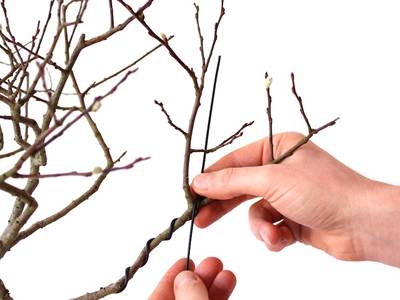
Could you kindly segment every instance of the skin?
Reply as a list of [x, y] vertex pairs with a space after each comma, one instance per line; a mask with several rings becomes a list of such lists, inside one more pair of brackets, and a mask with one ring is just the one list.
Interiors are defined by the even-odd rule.
[[[342, 260], [358, 261], [365, 260], [375, 261], [394, 266], [400, 267], [400, 204], [400, 187], [368, 179], [343, 164], [310, 141], [279, 165], [269, 165], [270, 157], [269, 139], [265, 138], [228, 154], [206, 170], [206, 172], [195, 177], [192, 186], [194, 192], [213, 200], [200, 210], [195, 222], [198, 227], [206, 228], [246, 200], [257, 199], [249, 210], [249, 222], [251, 230], [257, 239], [263, 242], [270, 251], [279, 251], [296, 242], [300, 242], [322, 250], [332, 256]], [[297, 133], [274, 134], [274, 154], [277, 158], [304, 137]], [[176, 299], [209, 299], [184, 296]], [[154, 299], [173, 299], [175, 298], [150, 298]], [[216, 297], [215, 300], [226, 299]], [[184, 291], [189, 293], [190, 289]]]
[[196, 300], [221, 300], [228, 299], [232, 292], [236, 284], [236, 280], [235, 276], [231, 271], [223, 270], [223, 264], [218, 258], [210, 257], [203, 260], [196, 268], [192, 260], [190, 263], [190, 271], [184, 271], [186, 267], [186, 259], [183, 258], [177, 261], [166, 273], [148, 300], [183, 300], [187, 299]]

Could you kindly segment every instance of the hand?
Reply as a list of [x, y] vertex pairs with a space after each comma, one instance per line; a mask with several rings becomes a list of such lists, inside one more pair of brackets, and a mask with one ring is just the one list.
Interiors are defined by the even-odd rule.
[[[349, 168], [311, 142], [306, 144], [279, 165], [268, 165], [270, 158], [270, 151], [268, 139], [263, 139], [231, 153], [224, 157], [194, 179], [192, 187], [195, 192], [215, 200], [201, 209], [195, 221], [197, 226], [206, 227], [217, 220], [244, 201], [257, 197], [263, 197], [251, 206], [249, 213], [249, 221], [252, 233], [272, 251], [279, 251], [296, 241], [314, 246], [337, 258], [345, 260], [374, 260], [394, 265], [400, 266], [399, 242], [400, 230], [400, 188], [367, 179]], [[274, 135], [274, 154], [277, 158], [304, 137], [296, 132]]]
[[148, 300], [224, 300], [229, 298], [236, 284], [236, 280], [235, 276], [231, 271], [223, 270], [223, 263], [217, 258], [210, 257], [202, 261], [196, 269], [194, 263], [190, 261], [190, 271], [184, 271], [186, 266], [186, 259], [180, 259], [168, 270]]

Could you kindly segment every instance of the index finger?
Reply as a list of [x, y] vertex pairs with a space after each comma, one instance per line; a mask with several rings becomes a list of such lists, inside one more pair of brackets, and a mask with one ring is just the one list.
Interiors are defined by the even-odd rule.
[[211, 172], [216, 171], [227, 168], [241, 167], [250, 166], [257, 166], [261, 165], [265, 162], [265, 158], [269, 158], [270, 154], [270, 149], [266, 142], [267, 141], [266, 137], [257, 141], [247, 145], [232, 152], [223, 157], [215, 163], [206, 169], [206, 172]]
[[[269, 143], [269, 138], [266, 137], [236, 150], [228, 154], [206, 169], [206, 172], [211, 172], [229, 168], [251, 167], [264, 165], [270, 163], [271, 159], [271, 151]], [[278, 157], [287, 151], [292, 147], [300, 140], [305, 137], [303, 135], [295, 132], [286, 132], [273, 135], [273, 149], [275, 158]]]
[[[180, 272], [186, 270], [186, 259], [182, 258], [175, 263], [165, 274], [162, 278], [154, 291], [149, 298], [149, 300], [173, 300], [175, 299], [173, 286], [175, 278]], [[190, 260], [189, 268], [193, 271], [195, 267], [193, 261]]]

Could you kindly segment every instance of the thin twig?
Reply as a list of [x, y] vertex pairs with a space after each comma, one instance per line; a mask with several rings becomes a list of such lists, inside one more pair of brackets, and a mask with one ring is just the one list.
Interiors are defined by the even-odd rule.
[[200, 44], [199, 48], [202, 60], [202, 66], [206, 66], [205, 54], [204, 47], [204, 37], [203, 37], [201, 28], [200, 24], [200, 20], [199, 16], [200, 8], [196, 3], [194, 3], [195, 11], [196, 9], [195, 17], [197, 28]]
[[148, 34], [162, 44], [169, 52], [169, 53], [188, 74], [192, 80], [195, 87], [195, 88], [198, 87], [198, 83], [196, 75], [193, 69], [188, 66], [179, 56], [170, 45], [167, 40], [160, 36], [156, 34], [153, 30], [147, 23], [144, 18], [144, 14], [139, 12], [141, 11], [135, 12], [132, 8], [132, 7], [122, 0], [116, 0], [120, 3], [139, 21], [148, 32]]
[[283, 154], [270, 163], [275, 164], [276, 164], [280, 163], [285, 159], [289, 157], [294, 154], [297, 150], [308, 142], [314, 135], [318, 133], [322, 130], [328, 127], [335, 125], [339, 118], [337, 118], [316, 129], [312, 129], [311, 133], [310, 133], [302, 139], [291, 148]]
[[204, 153], [202, 152], [210, 153], [214, 152], [220, 149], [233, 143], [236, 139], [241, 137], [242, 135], [243, 137], [243, 131], [245, 128], [250, 126], [253, 125], [254, 121], [251, 121], [251, 122], [243, 124], [239, 130], [238, 130], [233, 134], [229, 137], [227, 138], [218, 145], [209, 149], [206, 150], [202, 149], [191, 149], [191, 153]]
[[14, 43], [12, 43], [20, 60], [21, 63], [23, 60], [18, 48], [16, 45], [16, 39], [11, 30], [10, 23], [7, 10], [5, 4], [5, 0], [2, 0], [1, 2], [1, 6], [3, 11], [4, 19], [5, 17], [6, 30], [10, 36], [13, 42]]
[[3, 300], [13, 300], [13, 299], [10, 295], [9, 291], [5, 286], [2, 280], [0, 278], [0, 299]]
[[109, 5], [110, 21], [110, 29], [114, 28], [115, 27], [114, 22], [114, 15], [113, 4], [113, 0], [109, 0]]
[[274, 153], [273, 134], [273, 127], [272, 108], [272, 98], [270, 90], [271, 80], [272, 80], [269, 76], [267, 72], [266, 71], [265, 78], [266, 82], [267, 100], [268, 98], [267, 105], [267, 110], [269, 129], [269, 135], [270, 155], [270, 162], [274, 161]]
[[0, 159], [7, 158], [12, 156], [24, 150], [23, 148], [18, 148], [18, 149], [8, 152], [9, 153], [0, 154]]
[[102, 169], [98, 167], [95, 168], [91, 171], [82, 172], [76, 171], [63, 172], [59, 173], [43, 174], [33, 174], [35, 175], [27, 174], [23, 174], [17, 173], [12, 177], [15, 178], [21, 178], [19, 179], [28, 178], [36, 178], [40, 179], [49, 178], [68, 177], [73, 176], [89, 177], [103, 173], [109, 173], [122, 170], [127, 170], [132, 169], [135, 165], [136, 163], [150, 159], [150, 157], [139, 157], [132, 162], [126, 165], [119, 167], [108, 168]]
[[183, 134], [186, 138], [187, 134], [187, 133], [173, 122], [170, 116], [167, 111], [166, 111], [162, 102], [158, 102], [157, 100], [153, 100], [155, 101], [153, 102], [161, 108], [161, 110], [167, 118], [168, 122], [168, 124], [176, 130]]
[[[126, 28], [126, 26], [130, 24], [132, 21], [136, 19], [136, 15], [132, 15], [132, 16], [128, 18], [122, 23], [118, 25], [106, 32], [97, 36], [92, 38], [85, 41], [85, 45], [86, 47], [103, 41], [107, 39], [116, 33], [121, 31]], [[144, 11], [151, 6], [154, 0], [148, 0], [145, 4], [138, 9], [137, 14], [141, 16], [142, 14], [143, 16]]]
[[39, 52], [44, 38], [47, 31], [48, 25], [52, 17], [52, 11], [54, 4], [55, 0], [51, 0], [49, 4], [48, 14], [46, 20], [44, 27], [43, 27], [41, 36], [39, 39], [39, 41], [36, 50], [36, 51], [37, 56]]
[[[114, 73], [97, 82], [92, 83], [83, 93], [84, 95], [88, 94], [91, 89], [95, 88], [104, 83], [117, 76], [126, 71], [140, 62], [145, 58], [154, 52], [161, 47], [162, 47], [162, 44], [159, 44], [159, 45], [153, 48], [139, 58], [137, 59], [133, 62]], [[174, 36], [170, 36], [167, 40], [171, 40]]]
[[304, 110], [302, 98], [298, 95], [296, 88], [295, 82], [295, 78], [294, 73], [291, 73], [292, 89], [292, 91], [296, 98], [300, 106], [300, 110], [301, 114], [303, 117], [307, 126], [309, 134], [313, 130], [310, 123], [308, 118]]

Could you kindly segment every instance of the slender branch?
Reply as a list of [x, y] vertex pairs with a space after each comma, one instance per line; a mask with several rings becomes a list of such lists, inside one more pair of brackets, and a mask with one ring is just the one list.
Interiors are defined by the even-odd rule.
[[47, 31], [48, 25], [52, 17], [52, 12], [55, 0], [51, 0], [49, 4], [48, 14], [46, 20], [44, 27], [43, 27], [41, 36], [39, 39], [39, 41], [36, 50], [36, 54], [38, 55], [40, 49], [44, 38]]
[[157, 100], [153, 100], [155, 101], [153, 102], [161, 108], [161, 110], [167, 118], [168, 122], [168, 124], [176, 130], [183, 134], [183, 136], [187, 137], [187, 133], [173, 122], [170, 116], [167, 111], [166, 111], [162, 102], [158, 102]]
[[5, 286], [2, 280], [0, 278], [0, 299], [3, 300], [13, 300], [13, 299], [10, 295], [9, 291]]
[[199, 48], [202, 60], [202, 66], [206, 66], [205, 52], [204, 49], [204, 37], [203, 37], [201, 28], [200, 24], [200, 20], [199, 16], [200, 8], [196, 3], [194, 3], [195, 11], [196, 9], [195, 17], [197, 28], [197, 30], [200, 42], [200, 46]]
[[[87, 7], [88, 1], [89, 0], [83, 0], [81, 1], [80, 2], [80, 6], [78, 11], [77, 16], [75, 19], [74, 25], [70, 36], [69, 39], [66, 40], [66, 45], [68, 49], [71, 47], [71, 44], [77, 30], [79, 24], [82, 23], [82, 19]], [[66, 16], [66, 11], [70, 3], [71, 5], [73, 1], [70, 1], [65, 7], [65, 14]]]
[[6, 39], [6, 35], [3, 33], [1, 27], [0, 29], [0, 36], [4, 44], [4, 48], [3, 45], [1, 48], [7, 55], [9, 59], [10, 63], [10, 64], [13, 68], [14, 66], [19, 64], [20, 63], [15, 57], [12, 50], [8, 44], [8, 43]]
[[27, 178], [34, 178], [41, 179], [48, 178], [67, 177], [74, 176], [89, 177], [100, 174], [105, 173], [109, 173], [122, 170], [127, 170], [131, 169], [139, 162], [144, 161], [150, 159], [150, 157], [139, 157], [132, 162], [123, 166], [102, 169], [99, 167], [94, 168], [92, 171], [81, 172], [75, 171], [64, 172], [60, 173], [42, 174], [23, 174], [17, 173], [12, 177], [14, 178], [18, 178], [22, 179]]
[[[55, 35], [54, 34], [52, 45], [51, 45], [48, 53], [41, 64], [40, 68], [44, 68], [50, 62], [53, 55], [53, 53], [57, 44], [62, 31], [63, 26], [59, 26]], [[39, 70], [27, 92], [25, 96], [19, 101], [19, 105], [22, 106], [28, 101], [34, 93], [37, 85], [41, 77], [40, 72], [42, 71], [40, 70]], [[62, 73], [66, 75], [66, 72]]]
[[44, 68], [40, 68], [40, 66], [38, 63], [37, 65], [39, 69], [42, 83], [44, 91], [44, 93], [46, 93], [49, 100], [51, 102], [52, 94], [51, 88], [48, 88], [47, 83], [45, 76], [45, 70]]
[[[29, 126], [30, 127], [31, 127], [37, 136], [40, 135], [41, 131], [40, 128], [35, 120], [25, 117], [20, 116], [18, 120], [18, 122]], [[0, 115], [0, 119], [9, 120], [15, 120], [15, 117], [11, 116], [4, 116]]]
[[273, 128], [272, 109], [272, 98], [270, 90], [272, 79], [268, 74], [267, 71], [265, 75], [266, 84], [266, 88], [268, 101], [267, 106], [267, 111], [269, 127], [269, 135], [270, 155], [270, 162], [274, 161], [274, 153], [273, 134]]
[[12, 43], [21, 62], [23, 61], [22, 57], [19, 51], [18, 47], [16, 47], [16, 39], [11, 30], [10, 23], [7, 11], [5, 4], [5, 0], [3, 0], [1, 1], [1, 5], [3, 12], [3, 13], [6, 23], [6, 30], [10, 36], [13, 42], [14, 43]]
[[115, 27], [114, 22], [114, 15], [113, 4], [113, 0], [109, 0], [109, 4], [110, 20], [110, 29], [111, 29]]
[[0, 150], [2, 150], [4, 146], [4, 140], [3, 131], [1, 125], [0, 126]]
[[23, 148], [18, 148], [18, 149], [8, 152], [9, 153], [0, 154], [0, 159], [7, 158], [12, 156], [24, 150]]
[[296, 88], [295, 82], [295, 78], [294, 73], [291, 73], [292, 89], [292, 91], [296, 98], [300, 106], [300, 111], [306, 123], [308, 130], [309, 134], [313, 130], [310, 123], [308, 118], [304, 110], [302, 98], [298, 95]]
[[186, 71], [192, 80], [195, 87], [196, 88], [198, 88], [198, 83], [196, 75], [193, 69], [188, 66], [177, 54], [168, 43], [168, 40], [156, 34], [153, 30], [147, 23], [144, 18], [144, 14], [140, 12], [141, 11], [135, 12], [132, 8], [132, 7], [122, 0], [116, 0], [120, 3], [139, 21], [148, 32], [148, 34], [162, 44], [168, 50], [171, 57], [175, 59], [180, 66]]
[[242, 125], [242, 127], [229, 137], [227, 138], [218, 145], [212, 148], [206, 150], [202, 149], [191, 149], [191, 153], [198, 153], [198, 152], [202, 153], [206, 152], [207, 153], [211, 153], [216, 151], [220, 149], [233, 143], [236, 139], [241, 137], [242, 135], [243, 137], [243, 131], [245, 128], [250, 126], [253, 125], [254, 121], [248, 123], [246, 123]]
[[[85, 46], [90, 46], [97, 43], [101, 42], [107, 39], [116, 33], [123, 30], [129, 24], [134, 20], [136, 19], [136, 15], [133, 15], [127, 19], [122, 23], [102, 34], [87, 40], [85, 43]], [[148, 0], [137, 12], [138, 15], [142, 16], [145, 10], [151, 6], [154, 0]]]
[[208, 69], [215, 47], [218, 37], [218, 33], [219, 27], [223, 17], [225, 14], [224, 0], [221, 0], [220, 9], [220, 14], [218, 19], [214, 26], [214, 36], [213, 38], [211, 47], [209, 51], [208, 58], [207, 57], [205, 68], [204, 66], [205, 72], [203, 72], [204, 76]]
[[[139, 58], [137, 59], [133, 62], [114, 73], [106, 77], [100, 81], [92, 83], [83, 93], [84, 95], [88, 94], [91, 89], [95, 88], [104, 83], [117, 76], [131, 68], [161, 47], [162, 47], [162, 44], [159, 44], [159, 45], [153, 48]], [[167, 40], [171, 40], [174, 36], [170, 36]]]
[[335, 125], [339, 118], [337, 118], [316, 129], [312, 129], [312, 131], [306, 136], [297, 143], [291, 148], [283, 154], [270, 163], [275, 164], [276, 164], [280, 163], [287, 158], [294, 154], [298, 149], [304, 145], [316, 134], [328, 127]]

